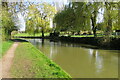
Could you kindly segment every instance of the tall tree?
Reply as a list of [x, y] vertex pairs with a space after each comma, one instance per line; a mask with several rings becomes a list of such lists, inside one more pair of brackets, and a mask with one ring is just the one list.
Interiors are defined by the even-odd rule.
[[[104, 17], [104, 21], [106, 25], [106, 34], [105, 32], [106, 36], [110, 37], [112, 33], [113, 23], [117, 21], [119, 20], [116, 18], [120, 17], [116, 14], [118, 13], [117, 7], [118, 9], [117, 5], [118, 7], [117, 3], [113, 2], [105, 2], [105, 6]], [[115, 24], [116, 24], [117, 23], [115, 23]]]
[[73, 2], [71, 3], [60, 12], [55, 16], [55, 20], [57, 24], [57, 27], [62, 27], [63, 29], [67, 29], [68, 30], [69, 29], [71, 31], [80, 33], [78, 32], [81, 30], [90, 30], [90, 26], [91, 28], [90, 23], [91, 14], [89, 9], [87, 5], [89, 5], [85, 2]]
[[[26, 28], [28, 32], [32, 31], [30, 32], [33, 33], [40, 32], [37, 30], [41, 30], [43, 39], [44, 37], [44, 32], [46, 28], [50, 25], [50, 18], [54, 18], [53, 17], [55, 13], [56, 12], [54, 7], [52, 5], [45, 3], [40, 4], [38, 3], [37, 5], [35, 4], [30, 5], [28, 9], [29, 11], [28, 16], [27, 27]], [[28, 25], [33, 24], [30, 26]]]
[[2, 2], [2, 11], [1, 9], [2, 17], [2, 26], [3, 38], [7, 40], [11, 38], [11, 32], [16, 29], [17, 29], [15, 25], [14, 24], [12, 16], [13, 15], [10, 11], [9, 13], [9, 9], [8, 2]]
[[[30, 34], [34, 34], [34, 35], [39, 32], [38, 29], [39, 31], [38, 21], [37, 20], [39, 17], [39, 12], [36, 7], [37, 6], [33, 4], [28, 7], [29, 12], [27, 18], [28, 16], [28, 18], [26, 22], [26, 31]], [[39, 23], [40, 23], [40, 22], [39, 21]]]
[[87, 7], [87, 3], [85, 2], [73, 2], [72, 5], [73, 5], [72, 8], [74, 9], [75, 17], [76, 17], [75, 22], [75, 28], [78, 33], [80, 30], [90, 30], [90, 12]]
[[98, 10], [101, 8], [100, 3], [101, 2], [92, 2], [94, 3], [90, 3], [90, 6], [91, 10], [90, 8], [91, 12], [90, 10], [91, 16], [90, 14], [92, 24], [92, 28], [94, 36], [95, 37], [97, 37], [96, 31], [97, 29], [97, 22]]
[[54, 22], [57, 24], [56, 27], [57, 25], [56, 29], [59, 29], [61, 31], [71, 31], [75, 26], [75, 15], [74, 10], [69, 6], [71, 5], [69, 5], [65, 7], [64, 10], [61, 11], [57, 13], [54, 19]]
[[41, 5], [40, 3], [41, 9], [41, 13], [40, 11], [41, 14], [40, 15], [42, 20], [41, 21], [43, 22], [43, 26], [41, 27], [42, 37], [44, 37], [44, 34], [45, 28], [46, 30], [49, 25], [50, 27], [50, 19], [52, 19], [53, 18], [55, 13], [56, 13], [55, 7], [54, 7], [51, 5], [47, 3], [42, 3]]

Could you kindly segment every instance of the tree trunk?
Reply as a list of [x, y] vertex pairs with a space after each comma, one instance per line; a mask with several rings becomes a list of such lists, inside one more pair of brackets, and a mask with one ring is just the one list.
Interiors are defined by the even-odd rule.
[[97, 27], [96, 26], [95, 18], [93, 17], [91, 17], [92, 24], [92, 28], [94, 37], [97, 37], [96, 30]]
[[111, 36], [112, 32], [112, 19], [109, 19], [108, 22], [108, 30], [107, 31], [109, 36]]
[[77, 35], [80, 35], [80, 31], [77, 31]]
[[94, 37], [97, 37], [96, 31], [96, 27], [92, 29], [94, 30], [93, 31]]
[[42, 38], [44, 38], [44, 29], [42, 27]]
[[35, 30], [33, 35], [34, 35], [35, 38]]
[[11, 39], [11, 32], [12, 31], [8, 30], [8, 35], [7, 40]]
[[72, 32], [72, 34], [73, 36], [75, 32]]

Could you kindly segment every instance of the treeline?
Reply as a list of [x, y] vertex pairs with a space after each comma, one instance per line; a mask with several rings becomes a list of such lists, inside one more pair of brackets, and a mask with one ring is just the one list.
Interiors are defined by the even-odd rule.
[[2, 26], [1, 31], [2, 29], [2, 40], [6, 40], [10, 39], [11, 35], [11, 33], [14, 29], [15, 31], [15, 27], [16, 28], [11, 16], [12, 16], [12, 12], [9, 12], [9, 9], [8, 4], [9, 3], [5, 2], [0, 3], [2, 4], [2, 8], [0, 8], [1, 15], [1, 19], [0, 17], [1, 21], [0, 25]]
[[55, 7], [51, 4], [43, 2], [44, 3], [37, 2], [39, 3], [35, 2], [1, 2], [2, 6], [0, 11], [2, 14], [1, 18], [1, 22], [0, 25], [2, 25], [2, 38], [3, 40], [7, 40], [11, 39], [11, 34], [13, 31], [17, 31], [20, 30], [21, 27], [24, 27], [18, 24], [23, 24], [19, 22], [17, 18], [18, 18], [19, 15], [17, 14], [19, 13], [24, 17], [25, 25], [26, 27], [25, 32], [30, 34], [34, 34], [35, 35], [36, 33], [40, 33], [40, 32], [42, 33], [42, 37], [44, 37], [44, 33], [47, 31], [51, 31], [50, 24], [50, 19], [51, 21], [53, 17], [56, 12]]
[[[3, 40], [7, 40], [11, 38], [11, 32], [16, 30], [16, 31], [20, 29], [20, 26], [18, 26], [19, 22], [16, 18], [17, 18], [17, 13], [21, 13], [21, 14], [24, 18], [26, 25], [25, 23], [26, 28], [25, 32], [31, 34], [42, 33], [42, 37], [44, 37], [44, 33], [47, 32], [63, 32], [61, 31], [75, 33], [80, 33], [80, 31], [92, 31], [94, 35], [94, 37], [97, 37], [97, 33], [96, 35], [97, 30], [102, 30], [107, 37], [109, 37], [112, 33], [113, 30], [120, 30], [120, 2], [70, 2], [67, 6], [66, 4], [65, 8], [59, 11], [56, 11], [54, 4], [44, 3], [37, 2], [39, 3], [33, 2], [2, 2], [2, 7], [0, 11], [2, 13], [0, 26], [1, 24], [2, 28], [2, 36]], [[53, 22], [57, 25], [52, 28], [50, 28], [50, 22], [53, 18], [54, 18]], [[102, 15], [103, 16], [103, 20], [99, 22], [99, 21], [98, 17], [102, 17], [98, 15]]]
[[[102, 30], [104, 32], [105, 36], [109, 37], [112, 33], [113, 30], [120, 30], [120, 2], [71, 2], [67, 5], [66, 5], [64, 9], [58, 12], [54, 18], [54, 23], [56, 23], [56, 31], [66, 31], [74, 33], [76, 32], [79, 33], [81, 31], [92, 31], [94, 35], [94, 37], [97, 37], [96, 31], [98, 30]], [[99, 17], [102, 18], [103, 16], [103, 20], [101, 21], [99, 21]]]
[[[22, 2], [3, 2], [5, 1], [1, 2], [1, 6], [2, 5], [0, 9], [1, 14], [1, 18], [0, 19], [1, 19], [1, 23], [0, 24], [2, 26], [1, 30], [2, 28], [2, 40], [7, 40], [11, 39], [12, 30], [13, 31], [18, 31], [20, 27], [16, 25], [19, 24], [19, 21], [17, 21], [17, 17], [19, 16], [15, 15], [19, 12], [24, 12], [25, 11], [26, 7]], [[26, 13], [22, 13], [24, 14]]]

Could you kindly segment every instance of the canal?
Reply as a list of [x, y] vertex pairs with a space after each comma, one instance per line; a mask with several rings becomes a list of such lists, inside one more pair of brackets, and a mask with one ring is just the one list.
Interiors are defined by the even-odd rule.
[[30, 42], [41, 51], [49, 58], [53, 60], [55, 62], [63, 69], [68, 73], [74, 78], [118, 78], [118, 55], [119, 51], [115, 50], [109, 50], [93, 49], [80, 46], [84, 44], [71, 43], [67, 42], [55, 42], [48, 40], [44, 40], [44, 41], [40, 39], [29, 39]]

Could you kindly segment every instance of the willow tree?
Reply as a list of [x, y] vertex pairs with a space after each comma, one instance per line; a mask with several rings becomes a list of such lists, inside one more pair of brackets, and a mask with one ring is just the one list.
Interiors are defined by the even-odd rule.
[[61, 11], [57, 13], [54, 19], [54, 21], [56, 24], [56, 29], [59, 29], [61, 31], [72, 31], [75, 26], [75, 15], [74, 10], [69, 6], [71, 5], [69, 5], [65, 7], [64, 10]]
[[73, 2], [69, 4], [67, 8], [65, 6], [64, 10], [63, 10], [57, 14], [55, 18], [57, 25], [58, 26], [60, 26], [65, 29], [70, 29], [72, 31], [78, 32], [78, 34], [80, 30], [91, 30], [91, 22], [92, 24], [92, 29], [95, 37], [97, 36], [96, 33], [97, 26], [96, 22], [97, 24], [97, 20], [98, 10], [102, 7], [98, 6], [101, 4], [99, 3], [93, 2], [89, 3], [85, 2]]
[[92, 2], [94, 3], [89, 3], [88, 8], [88, 14], [90, 14], [91, 24], [92, 22], [92, 28], [94, 36], [95, 37], [97, 37], [96, 31], [97, 29], [97, 17], [99, 13], [99, 9], [100, 9], [102, 4], [99, 2]]
[[90, 30], [90, 12], [87, 7], [87, 3], [85, 2], [73, 2], [72, 5], [73, 10], [74, 8], [75, 18], [76, 16], [75, 21], [75, 27], [74, 27], [79, 34], [80, 29], [81, 30]]
[[[33, 4], [28, 7], [29, 12], [27, 18], [28, 16], [28, 18], [26, 22], [26, 32], [28, 32], [30, 34], [34, 34], [34, 35], [40, 31], [38, 31], [39, 29], [38, 23], [37, 19], [39, 18], [39, 14], [38, 16], [39, 12], [36, 7], [37, 6]], [[39, 23], [40, 23], [40, 22], [39, 21]]]
[[56, 14], [55, 19], [54, 19], [57, 25], [57, 29], [58, 28], [61, 30], [74, 32], [72, 33], [77, 32], [78, 32], [79, 34], [80, 30], [88, 30], [90, 27], [90, 17], [88, 15], [86, 9], [85, 11], [86, 7], [86, 3], [84, 2], [79, 2], [81, 3], [75, 2], [71, 2], [73, 3], [69, 3], [69, 5], [65, 6], [64, 10], [61, 11]]
[[42, 33], [42, 37], [44, 37], [44, 32], [46, 28], [47, 30], [47, 28], [50, 24], [50, 18], [54, 18], [53, 17], [55, 13], [55, 9], [52, 5], [45, 3], [41, 3], [43, 4], [33, 4], [28, 7], [29, 12], [28, 15], [27, 23], [25, 24], [27, 24], [26, 31], [30, 33], [34, 33], [34, 34], [40, 31], [40, 29]]
[[46, 3], [41, 3], [43, 4], [40, 4], [41, 9], [39, 10], [41, 10], [40, 14], [41, 18], [42, 23], [43, 22], [41, 27], [42, 37], [44, 37], [44, 33], [46, 29], [50, 26], [50, 19], [54, 19], [53, 18], [56, 12], [55, 7], [50, 4]]

